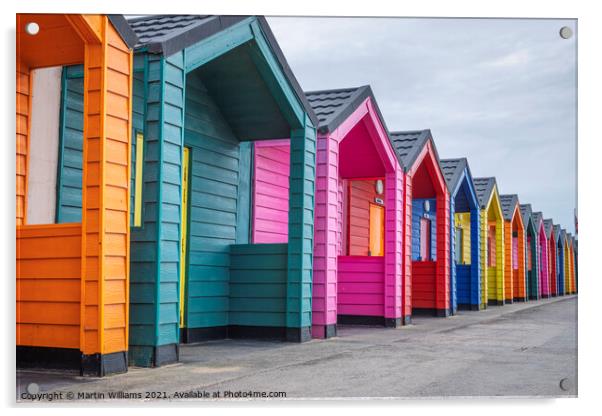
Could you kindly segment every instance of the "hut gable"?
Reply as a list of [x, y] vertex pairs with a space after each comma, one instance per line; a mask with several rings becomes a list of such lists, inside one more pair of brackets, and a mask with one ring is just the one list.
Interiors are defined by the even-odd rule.
[[[394, 149], [395, 149], [399, 159], [406, 173], [413, 165], [423, 148], [429, 140], [433, 143], [433, 139], [430, 129], [425, 130], [420, 130], [400, 132], [394, 132], [390, 133]], [[433, 144], [433, 148], [438, 162], [440, 160], [435, 147]]]
[[503, 195], [500, 195], [500, 201], [504, 218], [507, 221], [511, 221], [517, 204], [518, 204], [518, 196], [515, 194], [507, 194]]
[[540, 212], [533, 212], [532, 216], [535, 227], [535, 229], [539, 231], [539, 229], [543, 224], [543, 214]]
[[496, 182], [495, 177], [486, 177], [482, 178], [474, 178], [473, 181], [481, 209], [485, 209], [488, 204], [494, 189], [496, 186]]
[[375, 108], [383, 127], [387, 130], [385, 122], [371, 88], [368, 84], [363, 86], [339, 89], [312, 91], [304, 92], [307, 99], [318, 120], [318, 132], [325, 133], [332, 132], [348, 119], [366, 99], [370, 99]]
[[449, 191], [452, 193], [454, 192], [460, 183], [462, 178], [462, 174], [466, 168], [470, 174], [470, 170], [466, 158], [457, 158], [455, 159], [446, 159], [440, 161], [440, 166], [444, 176]]
[[553, 229], [553, 220], [551, 219], [544, 219], [543, 221], [547, 240], [548, 239], [550, 239]]
[[523, 222], [525, 225], [526, 228], [531, 220], [532, 227], [534, 228], [534, 225], [532, 219], [532, 209], [530, 204], [522, 204], [518, 207], [520, 207], [521, 217], [522, 215]]
[[231, 16], [209, 15], [152, 15], [128, 20], [129, 24], [138, 37], [137, 50], [144, 50], [152, 54], [161, 54], [167, 57], [194, 45], [247, 19], [256, 19], [259, 26], [271, 50], [274, 54], [278, 65], [283, 72], [294, 92], [314, 126], [318, 125], [317, 119], [288, 63], [265, 18], [261, 16]]
[[560, 235], [561, 230], [560, 225], [553, 225], [554, 239], [557, 243], [559, 241]]

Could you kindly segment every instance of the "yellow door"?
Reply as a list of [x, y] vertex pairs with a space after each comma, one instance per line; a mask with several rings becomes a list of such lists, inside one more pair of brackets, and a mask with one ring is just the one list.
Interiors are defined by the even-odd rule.
[[189, 148], [184, 147], [182, 169], [182, 181], [181, 204], [181, 242], [180, 265], [180, 319], [180, 327], [185, 327], [185, 300], [187, 261], [187, 243], [188, 237], [187, 228], [188, 206], [189, 178], [190, 155]]
[[370, 203], [370, 219], [369, 224], [370, 228], [369, 233], [369, 254], [372, 256], [384, 256], [384, 207]]

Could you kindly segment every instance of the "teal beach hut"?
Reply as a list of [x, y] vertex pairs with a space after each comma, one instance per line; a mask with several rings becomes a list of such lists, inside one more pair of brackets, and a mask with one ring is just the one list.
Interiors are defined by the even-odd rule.
[[[310, 340], [312, 277], [314, 188], [317, 120], [289, 67], [265, 19], [257, 16], [155, 15], [132, 19], [127, 22], [139, 38], [134, 57], [131, 205], [130, 317], [129, 362], [140, 366], [157, 366], [179, 360], [179, 343], [231, 337], [271, 338], [299, 342]], [[288, 241], [280, 244], [250, 244], [252, 141], [291, 138]]]
[[531, 300], [535, 300], [539, 299], [539, 259], [537, 247], [537, 240], [538, 236], [533, 216], [532, 209], [530, 204], [520, 204], [520, 209], [523, 222], [525, 229], [525, 249], [526, 253], [525, 258], [525, 262], [527, 281], [527, 298]]

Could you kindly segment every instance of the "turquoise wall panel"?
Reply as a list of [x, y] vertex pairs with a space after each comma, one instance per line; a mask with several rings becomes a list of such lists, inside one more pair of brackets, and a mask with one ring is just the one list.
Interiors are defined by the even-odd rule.
[[192, 73], [187, 78], [186, 110], [185, 121], [185, 146], [191, 148], [189, 232], [186, 307], [186, 328], [197, 328], [229, 325], [229, 315], [230, 246], [236, 243], [239, 184], [239, 172], [241, 149], [240, 145], [202, 81], [196, 74]]
[[287, 261], [288, 249], [287, 244], [244, 244], [230, 246], [231, 265], [230, 270], [230, 325], [264, 326], [281, 327], [286, 327], [287, 297]]
[[57, 171], [56, 223], [81, 222], [82, 196], [82, 172], [83, 150], [83, 65], [63, 67], [62, 78], [61, 103], [59, 131], [59, 155]]

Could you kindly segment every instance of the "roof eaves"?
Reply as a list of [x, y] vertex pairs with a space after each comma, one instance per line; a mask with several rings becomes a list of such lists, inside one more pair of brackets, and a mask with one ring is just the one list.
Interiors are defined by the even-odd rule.
[[300, 102], [304, 108], [314, 127], [317, 129], [319, 124], [318, 118], [308, 101], [299, 83], [289, 65], [272, 31], [264, 16], [257, 16], [257, 20], [263, 32], [283, 71], [288, 79]]
[[322, 125], [318, 127], [319, 132], [325, 134], [333, 131], [343, 123], [367, 97], [371, 95], [368, 86], [361, 86], [356, 89], [340, 111], [338, 111], [335, 117], [329, 121], [326, 125]]
[[123, 15], [116, 14], [114, 15], [108, 15], [108, 19], [117, 31], [130, 50], [131, 48], [132, 50], [138, 41], [138, 37], [131, 27], [128, 22]]
[[221, 16], [217, 15], [203, 19], [191, 24], [170, 32], [147, 43], [139, 46], [146, 46], [149, 53], [162, 54], [165, 56], [169, 56], [205, 39], [249, 17], [250, 16]]

